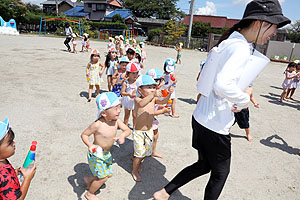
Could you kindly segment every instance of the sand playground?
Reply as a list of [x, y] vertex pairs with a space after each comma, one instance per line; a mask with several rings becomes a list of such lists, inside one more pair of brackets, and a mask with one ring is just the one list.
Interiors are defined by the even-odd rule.
[[[10, 124], [16, 135], [16, 154], [9, 159], [15, 168], [21, 166], [33, 140], [38, 141], [36, 158], [37, 170], [26, 199], [33, 200], [67, 200], [84, 199], [85, 187], [82, 177], [90, 174], [86, 156], [87, 148], [81, 140], [80, 135], [87, 126], [96, 119], [97, 109], [94, 98], [88, 103], [88, 86], [85, 75], [85, 69], [89, 59], [89, 53], [82, 53], [74, 54], [67, 52], [63, 43], [64, 38], [30, 36], [26, 35], [14, 36], [2, 36], [0, 38], [0, 101], [0, 116], [1, 122], [7, 116], [10, 120]], [[251, 143], [246, 140], [244, 130], [240, 130], [236, 124], [231, 130], [232, 147], [231, 171], [219, 199], [224, 200], [300, 200], [300, 157], [298, 153], [300, 149], [300, 89], [296, 90], [294, 97], [295, 101], [278, 102], [282, 90], [281, 86], [284, 76], [285, 64], [271, 62], [258, 77], [254, 83], [254, 96], [262, 107], [258, 109], [250, 104], [250, 126], [253, 139]], [[206, 58], [207, 53], [194, 50], [182, 50], [182, 64], [176, 66], [176, 74], [179, 79], [176, 90], [177, 103], [176, 109], [181, 118], [175, 119], [163, 115], [159, 116], [159, 130], [160, 136], [158, 140], [157, 151], [164, 155], [163, 159], [150, 157], [145, 159], [142, 165], [143, 171], [141, 175], [144, 182], [138, 183], [134, 182], [130, 173], [132, 169], [132, 161], [130, 157], [133, 151], [133, 142], [130, 136], [123, 145], [115, 144], [112, 149], [114, 175], [98, 191], [97, 196], [105, 200], [142, 200], [151, 199], [154, 192], [162, 188], [181, 170], [197, 160], [197, 151], [191, 147], [191, 117], [196, 104], [196, 78], [199, 71], [199, 63]], [[204, 191], [209, 175], [205, 175], [188, 183], [173, 194], [170, 200], [194, 200], [203, 199]], [[175, 58], [177, 52], [173, 49], [146, 45], [147, 55], [144, 72], [152, 67], [162, 69], [164, 60], [169, 57]], [[101, 53], [101, 61], [104, 62], [104, 51], [106, 51], [106, 42], [91, 41], [91, 48], [97, 48]], [[107, 91], [106, 83], [100, 87], [102, 91]]]

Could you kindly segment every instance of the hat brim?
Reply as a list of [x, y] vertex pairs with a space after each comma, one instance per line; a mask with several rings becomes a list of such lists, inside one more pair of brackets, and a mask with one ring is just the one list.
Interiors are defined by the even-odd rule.
[[292, 22], [291, 21], [291, 20], [286, 17], [282, 15], [274, 15], [270, 16], [264, 15], [260, 15], [256, 16], [249, 16], [245, 17], [239, 21], [236, 25], [240, 23], [245, 20], [251, 19], [256, 20], [260, 20], [268, 22], [272, 24], [276, 24], [278, 29], [279, 28], [280, 28]]

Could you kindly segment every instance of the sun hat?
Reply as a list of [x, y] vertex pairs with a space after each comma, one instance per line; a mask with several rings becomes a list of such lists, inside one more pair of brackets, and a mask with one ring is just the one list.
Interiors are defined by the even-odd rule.
[[300, 60], [294, 60], [294, 63], [299, 64], [300, 64]]
[[125, 62], [123, 63], [129, 63], [130, 62], [127, 56], [123, 56], [119, 61], [119, 63]]
[[109, 49], [109, 52], [116, 52], [117, 54], [117, 50], [113, 47]]
[[140, 49], [137, 49], [136, 48], [135, 53], [141, 55], [141, 53]]
[[165, 71], [171, 73], [175, 71], [175, 60], [171, 58], [170, 58], [166, 59], [166, 60], [164, 64]]
[[124, 41], [124, 39], [123, 35], [120, 35], [119, 38], [120, 39]]
[[260, 20], [268, 22], [272, 24], [277, 24], [277, 28], [280, 28], [292, 22], [291, 21], [291, 20], [284, 16], [283, 15], [282, 10], [280, 4], [278, 0], [253, 0], [247, 4], [243, 17], [240, 22], [237, 23], [237, 24], [244, 20], [249, 19]]
[[99, 55], [100, 57], [100, 53], [97, 49], [93, 49], [95, 50], [92, 50], [91, 55]]
[[148, 75], [152, 77], [154, 79], [159, 79], [163, 78], [164, 75], [162, 71], [161, 70], [152, 68], [153, 69], [149, 69], [146, 73], [146, 75]]
[[119, 105], [121, 103], [117, 95], [113, 92], [106, 92], [99, 94], [96, 100], [97, 107], [98, 109], [98, 113], [97, 118], [98, 120], [101, 116], [101, 114], [103, 111], [115, 106]]
[[140, 69], [135, 63], [131, 62], [129, 62], [126, 67], [126, 71], [129, 72], [136, 72], [140, 71]]
[[136, 81], [136, 84], [137, 88], [142, 87], [140, 86], [153, 85], [157, 85], [156, 81], [150, 76], [148, 75], [141, 75], [141, 77], [140, 75]]
[[9, 122], [8, 118], [4, 118], [6, 119], [2, 122], [0, 120], [0, 140], [2, 140], [6, 135], [9, 129]]
[[134, 48], [130, 47], [129, 47], [126, 52], [130, 52], [131, 50], [132, 53], [136, 53], [136, 50]]

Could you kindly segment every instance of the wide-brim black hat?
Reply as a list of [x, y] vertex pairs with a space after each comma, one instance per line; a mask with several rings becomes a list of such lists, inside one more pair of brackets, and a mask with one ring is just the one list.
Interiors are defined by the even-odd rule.
[[277, 24], [277, 28], [280, 28], [292, 22], [291, 21], [291, 20], [284, 16], [279, 2], [277, 1], [279, 0], [253, 0], [247, 4], [243, 17], [241, 21], [248, 19], [260, 20], [268, 22], [272, 24]]

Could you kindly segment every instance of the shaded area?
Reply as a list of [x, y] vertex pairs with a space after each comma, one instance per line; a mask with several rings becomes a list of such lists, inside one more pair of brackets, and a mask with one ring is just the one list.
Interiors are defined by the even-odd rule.
[[[300, 110], [300, 101], [294, 100], [294, 101], [292, 100], [280, 102], [279, 99], [280, 99], [280, 95], [272, 93], [269, 93], [269, 95], [259, 95], [262, 97], [269, 99], [268, 103], [269, 102], [277, 105], [286, 106], [287, 106]], [[295, 103], [299, 103], [299, 105], [292, 104], [292, 102]]]
[[[300, 149], [296, 148], [294, 148], [288, 145], [283, 138], [282, 138], [276, 134], [273, 135], [268, 137], [268, 138], [260, 140], [260, 144], [261, 143], [269, 147], [274, 148], [278, 148], [278, 149], [290, 154], [294, 155], [298, 155], [298, 154], [300, 151]], [[281, 143], [276, 142], [271, 140], [276, 139], [280, 141]]]
[[[88, 99], [88, 92], [86, 91], [82, 91], [81, 93], [80, 91], [80, 95], [79, 93], [80, 97], [86, 97], [84, 98]], [[100, 89], [100, 94], [104, 92], [108, 92], [109, 91]], [[96, 91], [92, 93], [92, 97], [94, 97], [95, 99], [96, 95]]]
[[179, 100], [189, 104], [197, 104], [197, 101], [191, 98], [176, 98]]
[[282, 87], [273, 86], [269, 86], [272, 88], [280, 90], [284, 90], [283, 89]]
[[246, 136], [236, 135], [232, 133], [229, 133], [230, 136], [234, 138], [240, 138], [248, 140]]

